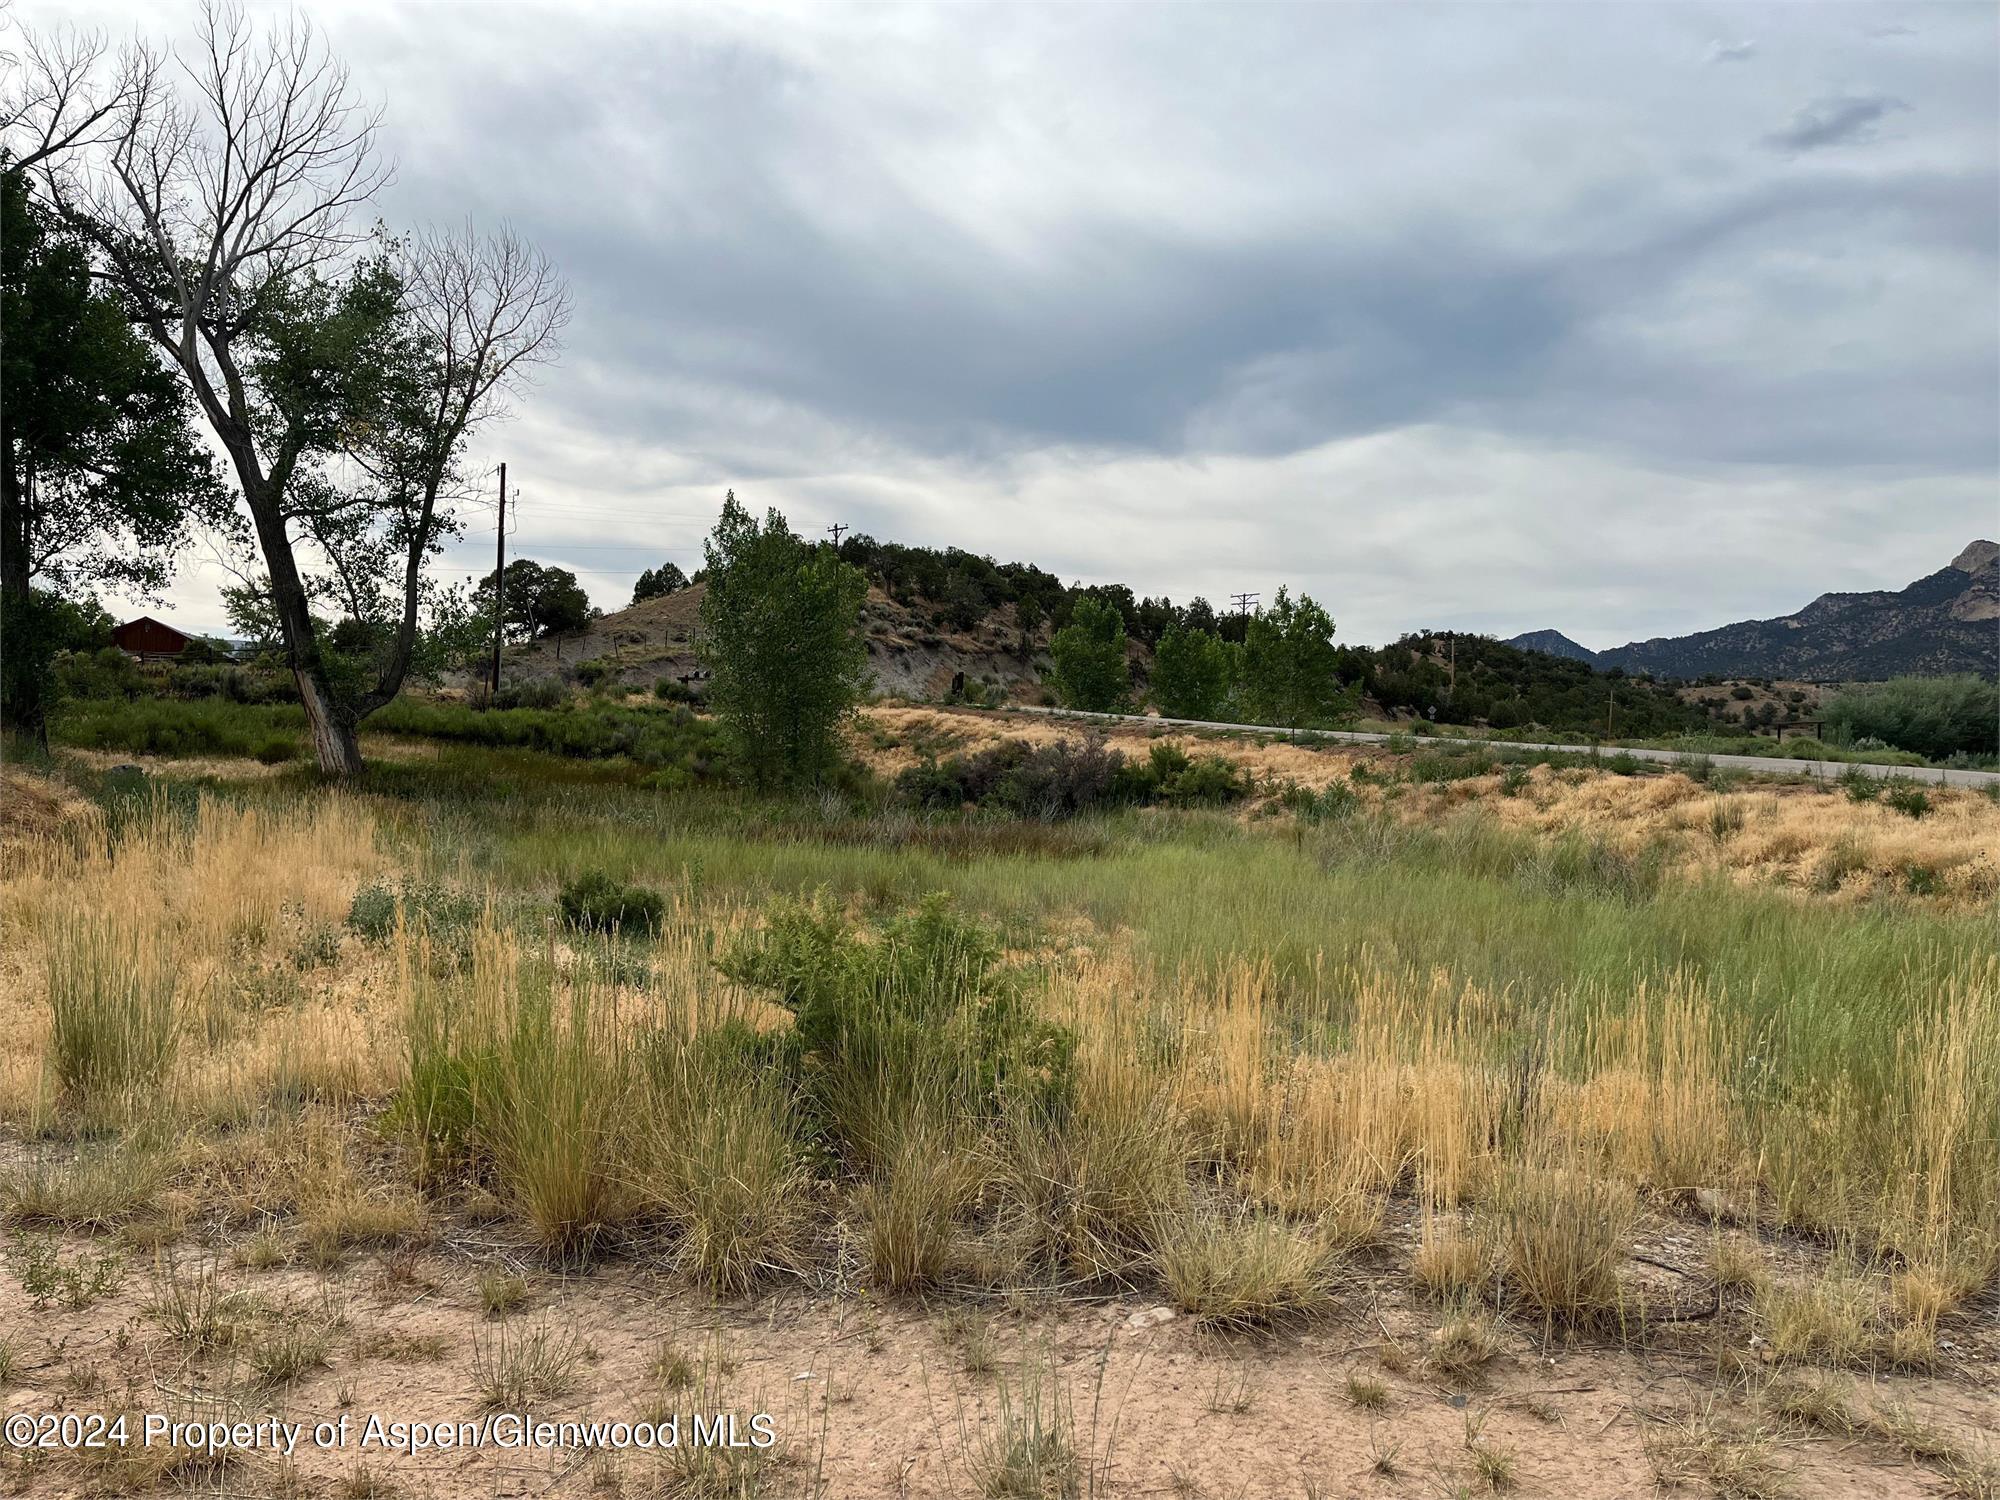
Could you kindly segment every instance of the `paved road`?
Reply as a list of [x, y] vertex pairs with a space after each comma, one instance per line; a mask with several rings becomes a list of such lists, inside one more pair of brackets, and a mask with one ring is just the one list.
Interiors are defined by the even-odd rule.
[[[1824, 779], [1837, 777], [1850, 768], [1877, 779], [1899, 776], [1937, 785], [1982, 788], [2000, 783], [2000, 772], [1899, 766], [1712, 753], [1706, 757], [1714, 766], [1765, 774], [1808, 775]], [[1279, 737], [1297, 734], [1343, 743], [1380, 744], [1392, 738], [1389, 734], [1324, 730], [1294, 731], [1266, 726], [1212, 722], [1133, 715], [1105, 714], [1021, 705], [1003, 710], [1009, 713], [1033, 713], [1056, 718], [1118, 722], [1209, 731], [1231, 731]], [[1687, 752], [1651, 749], [1606, 747], [1601, 754], [1625, 753], [1642, 760], [1675, 764], [1690, 758]], [[1589, 754], [1589, 747], [1509, 741], [1492, 741], [1493, 748]]]

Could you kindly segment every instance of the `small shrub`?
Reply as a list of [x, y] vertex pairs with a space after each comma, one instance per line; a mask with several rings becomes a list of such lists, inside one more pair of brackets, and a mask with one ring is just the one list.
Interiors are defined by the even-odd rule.
[[603, 870], [590, 870], [563, 884], [558, 896], [557, 909], [566, 924], [579, 930], [590, 931], [656, 934], [664, 921], [665, 899], [659, 892], [643, 886], [622, 884]]
[[1904, 777], [1891, 778], [1883, 798], [1887, 806], [1913, 819], [1920, 819], [1930, 813], [1932, 806], [1930, 795], [1920, 786]]
[[860, 1163], [874, 1162], [918, 1109], [936, 1107], [946, 1115], [991, 1115], [1006, 1098], [1029, 1112], [1059, 1113], [1071, 1095], [1074, 1040], [1067, 1030], [1038, 1018], [1026, 1001], [1020, 974], [1000, 967], [1001, 945], [994, 930], [955, 911], [946, 895], [932, 895], [913, 911], [876, 923], [871, 941], [856, 933], [827, 899], [777, 901], [763, 928], [736, 941], [717, 966], [738, 983], [769, 990], [793, 1013], [796, 1054], [805, 1065], [802, 1091], [811, 1123]]
[[482, 907], [471, 895], [440, 884], [405, 877], [398, 887], [375, 881], [358, 888], [351, 902], [346, 923], [369, 941], [382, 942], [394, 934], [399, 918], [412, 927], [423, 926], [433, 937], [463, 932], [478, 921]]
[[1841, 774], [1839, 782], [1850, 801], [1859, 803], [1876, 800], [1882, 789], [1882, 781], [1855, 765], [1849, 765]]
[[496, 709], [515, 709], [548, 710], [560, 708], [567, 703], [569, 695], [559, 678], [551, 676], [528, 678], [518, 682], [504, 685], [491, 698], [491, 706]]
[[266, 737], [259, 741], [252, 751], [252, 757], [262, 764], [271, 765], [284, 764], [298, 757], [300, 748], [298, 742], [291, 737], [274, 735]]

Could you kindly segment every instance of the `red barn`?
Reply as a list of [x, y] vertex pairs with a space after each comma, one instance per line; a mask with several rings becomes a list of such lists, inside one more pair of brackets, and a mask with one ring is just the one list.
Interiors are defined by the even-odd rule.
[[174, 628], [149, 617], [139, 617], [113, 627], [112, 638], [116, 646], [128, 654], [143, 660], [170, 659], [182, 653], [191, 643], [190, 637]]

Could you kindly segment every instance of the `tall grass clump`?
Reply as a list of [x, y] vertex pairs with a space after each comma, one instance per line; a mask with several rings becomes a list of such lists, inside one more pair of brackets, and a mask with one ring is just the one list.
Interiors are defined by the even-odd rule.
[[1165, 1222], [1156, 1232], [1156, 1266], [1169, 1296], [1201, 1326], [1240, 1331], [1323, 1315], [1332, 1307], [1336, 1280], [1335, 1255], [1314, 1232], [1262, 1212], [1233, 1213], [1212, 1204]]
[[1549, 1320], [1569, 1325], [1601, 1324], [1615, 1319], [1622, 1305], [1619, 1272], [1637, 1213], [1635, 1196], [1625, 1183], [1596, 1174], [1575, 1163], [1549, 1160], [1518, 1163], [1499, 1179], [1495, 1204], [1503, 1276], [1506, 1288]]
[[801, 1269], [813, 1203], [811, 1175], [806, 1165], [794, 1097], [783, 1076], [766, 1067], [770, 1046], [739, 1020], [695, 1032], [660, 1031], [641, 1046], [639, 1194], [667, 1217], [679, 1235], [679, 1262], [698, 1282], [723, 1295], [741, 1293], [772, 1277]]
[[622, 1131], [629, 1090], [629, 1053], [616, 1042], [606, 1001], [581, 974], [562, 993], [545, 960], [525, 960], [510, 936], [487, 925], [475, 934], [470, 975], [439, 980], [425, 940], [399, 932], [399, 975], [404, 991], [410, 1077], [393, 1110], [429, 1173], [459, 1171], [492, 1181], [534, 1229], [545, 1250], [566, 1257], [588, 1254], [602, 1233], [620, 1219], [627, 1198]]
[[71, 915], [58, 919], [48, 943], [48, 999], [52, 1015], [49, 1062], [61, 1089], [81, 1101], [98, 1102], [159, 1081], [173, 1059], [183, 1030], [174, 974], [150, 933], [103, 916]]

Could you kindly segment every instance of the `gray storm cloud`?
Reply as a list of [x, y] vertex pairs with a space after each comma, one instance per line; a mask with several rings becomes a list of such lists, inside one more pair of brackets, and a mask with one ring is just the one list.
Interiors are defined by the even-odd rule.
[[[524, 486], [523, 548], [579, 570], [600, 605], [620, 604], [638, 570], [668, 555], [690, 563], [724, 485], [814, 528], [838, 520], [905, 541], [961, 545], [1174, 596], [1302, 584], [1361, 639], [1439, 623], [1502, 631], [1551, 624], [1595, 645], [1793, 608], [1825, 588], [1899, 586], [1991, 530], [2000, 453], [2000, 23], [1989, 6], [1416, 5], [1387, 6], [465, 8], [319, 4], [311, 10], [384, 111], [399, 178], [381, 208], [391, 223], [505, 218], [563, 265], [577, 294], [565, 357], [490, 444]], [[213, 621], [214, 580], [191, 570], [174, 598], [184, 617]], [[161, 23], [137, 5], [98, 13], [118, 30]], [[469, 576], [484, 560], [468, 547], [447, 562]]]

